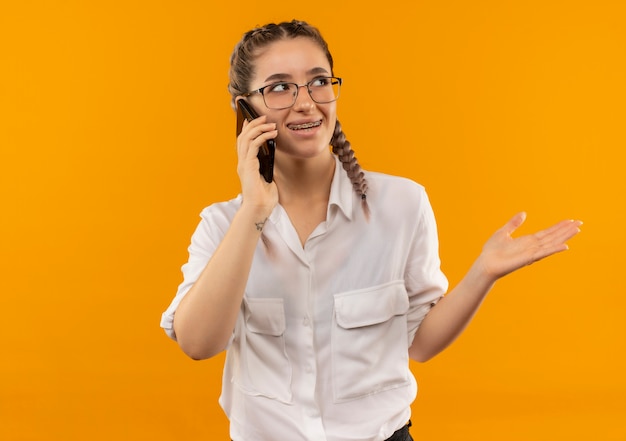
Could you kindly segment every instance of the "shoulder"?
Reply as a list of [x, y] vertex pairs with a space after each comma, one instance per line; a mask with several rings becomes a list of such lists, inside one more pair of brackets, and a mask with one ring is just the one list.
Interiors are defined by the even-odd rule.
[[421, 184], [409, 178], [377, 172], [367, 172], [366, 177], [368, 181], [368, 201], [375, 203], [380, 203], [389, 208], [425, 203], [429, 202], [425, 187]]
[[370, 206], [372, 223], [381, 226], [386, 231], [395, 231], [400, 237], [403, 231], [411, 231], [410, 235], [419, 230], [423, 232], [436, 231], [435, 215], [428, 195], [425, 186], [409, 178], [374, 172], [366, 175], [369, 184], [368, 188], [367, 201]]
[[239, 195], [232, 199], [224, 201], [215, 202], [207, 206], [202, 210], [201, 215], [203, 216], [208, 214], [217, 213], [227, 214], [236, 212], [239, 208], [242, 201], [242, 197], [240, 193]]
[[200, 214], [202, 224], [225, 231], [232, 221], [238, 209], [240, 208], [242, 200], [241, 195], [238, 195], [237, 197], [227, 201], [217, 202], [205, 207]]
[[434, 216], [432, 206], [425, 186], [409, 178], [377, 172], [369, 172], [365, 175], [368, 183], [367, 201], [372, 215], [372, 219], [376, 218], [388, 227], [392, 225], [398, 228], [405, 223], [414, 227], [423, 223], [425, 219], [429, 219]]

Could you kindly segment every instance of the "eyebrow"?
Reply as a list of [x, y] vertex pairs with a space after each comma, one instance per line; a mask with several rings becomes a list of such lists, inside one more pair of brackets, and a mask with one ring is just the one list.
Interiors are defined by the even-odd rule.
[[[293, 77], [289, 74], [283, 73], [277, 73], [271, 75], [265, 79], [265, 82], [278, 81], [290, 79]], [[328, 76], [329, 72], [325, 68], [319, 67], [315, 67], [306, 72], [307, 75], [327, 74]]]

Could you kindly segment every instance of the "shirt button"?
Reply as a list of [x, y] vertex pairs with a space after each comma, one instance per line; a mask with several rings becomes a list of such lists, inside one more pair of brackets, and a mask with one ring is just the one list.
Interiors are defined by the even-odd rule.
[[309, 326], [310, 322], [308, 317], [304, 317], [303, 321], [303, 325], [307, 327]]

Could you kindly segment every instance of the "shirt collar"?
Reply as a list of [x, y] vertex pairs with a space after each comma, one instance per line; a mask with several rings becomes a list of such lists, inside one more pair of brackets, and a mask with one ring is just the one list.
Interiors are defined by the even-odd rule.
[[[336, 155], [332, 155], [335, 159], [335, 170], [331, 184], [327, 214], [327, 219], [330, 219], [333, 213], [332, 207], [338, 207], [348, 220], [352, 220], [353, 214], [354, 197], [352, 184], [339, 159]], [[273, 211], [269, 218], [272, 223], [277, 224], [284, 211], [279, 205]]]

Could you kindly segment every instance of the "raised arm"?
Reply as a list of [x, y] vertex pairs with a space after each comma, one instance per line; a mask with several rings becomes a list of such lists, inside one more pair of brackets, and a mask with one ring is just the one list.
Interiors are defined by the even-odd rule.
[[568, 249], [566, 242], [578, 233], [582, 222], [571, 220], [562, 221], [549, 228], [530, 235], [513, 238], [512, 234], [525, 220], [526, 214], [522, 212], [517, 214], [491, 237], [485, 244], [481, 253], [461, 282], [431, 309], [418, 329], [409, 352], [412, 359], [419, 361], [425, 361], [433, 357], [443, 350], [457, 338], [469, 323], [495, 282], [500, 278], [522, 267], [533, 263], [554, 254]]
[[245, 125], [237, 141], [238, 157], [238, 172], [242, 186], [243, 201], [222, 241], [198, 278], [182, 300], [177, 309], [174, 318], [174, 329], [179, 346], [189, 356], [194, 359], [206, 359], [224, 350], [233, 331], [243, 297], [255, 250], [265, 222], [278, 202], [278, 195], [275, 183], [266, 183], [259, 173], [259, 163], [256, 156], [260, 145], [268, 139], [276, 137], [275, 124], [265, 122], [265, 115]]

